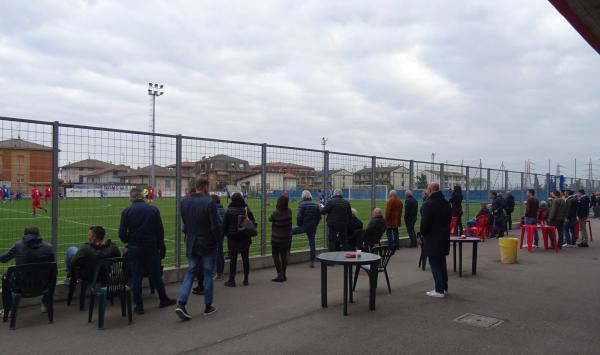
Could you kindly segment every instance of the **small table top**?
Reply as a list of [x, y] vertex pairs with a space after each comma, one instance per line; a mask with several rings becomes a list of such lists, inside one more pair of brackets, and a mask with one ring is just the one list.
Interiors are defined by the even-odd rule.
[[338, 265], [349, 264], [358, 265], [369, 264], [380, 260], [382, 258], [376, 254], [362, 252], [359, 257], [352, 258], [348, 258], [344, 255], [350, 251], [342, 251], [340, 252], [328, 252], [320, 254], [316, 257], [318, 261], [333, 264], [340, 264]]
[[471, 237], [461, 238], [457, 236], [452, 236], [451, 235], [450, 240], [454, 242], [456, 241], [461, 242], [479, 242], [482, 240], [479, 238]]

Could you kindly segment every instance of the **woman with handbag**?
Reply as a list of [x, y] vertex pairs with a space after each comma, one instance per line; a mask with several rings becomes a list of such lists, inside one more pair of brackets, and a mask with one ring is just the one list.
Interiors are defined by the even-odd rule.
[[283, 195], [278, 198], [276, 208], [269, 218], [269, 220], [272, 224], [271, 242], [272, 244], [272, 255], [277, 273], [277, 277], [271, 280], [274, 282], [283, 282], [287, 281], [286, 275], [287, 261], [287, 257], [290, 251], [292, 242], [292, 213], [288, 206], [289, 202], [289, 198], [285, 195]]
[[256, 224], [254, 216], [248, 207], [241, 194], [237, 192], [231, 196], [231, 201], [225, 214], [223, 225], [223, 231], [228, 239], [228, 248], [230, 256], [230, 266], [229, 279], [224, 285], [228, 287], [236, 287], [235, 278], [237, 266], [237, 255], [241, 254], [243, 266], [244, 276], [243, 286], [249, 285], [248, 279], [249, 273], [249, 250], [252, 236], [256, 235]]

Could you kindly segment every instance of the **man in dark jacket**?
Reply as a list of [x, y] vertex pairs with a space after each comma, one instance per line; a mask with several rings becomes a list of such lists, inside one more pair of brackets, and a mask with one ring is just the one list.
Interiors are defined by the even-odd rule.
[[[33, 263], [50, 262], [55, 262], [55, 255], [53, 247], [43, 242], [40, 232], [38, 227], [27, 227], [24, 231], [24, 235], [21, 241], [18, 242], [4, 254], [0, 256], [0, 262], [5, 263], [14, 258], [17, 266]], [[11, 286], [4, 274], [2, 278], [2, 291], [3, 305], [5, 312], [9, 311], [12, 305], [11, 292]], [[45, 300], [42, 304], [42, 312], [45, 312]]]
[[552, 191], [551, 194], [553, 201], [549, 210], [548, 217], [548, 223], [551, 225], [556, 227], [558, 234], [558, 247], [561, 249], [564, 241], [564, 226], [565, 220], [567, 213], [567, 207], [564, 199], [560, 197], [560, 191]]
[[418, 208], [418, 204], [417, 200], [413, 196], [412, 191], [408, 190], [405, 193], [406, 198], [405, 201], [405, 207], [404, 220], [406, 225], [407, 233], [409, 234], [410, 242], [410, 248], [413, 248], [417, 246], [417, 239], [415, 230], [415, 226], [417, 219]]
[[333, 194], [332, 198], [327, 202], [321, 213], [328, 216], [326, 218], [329, 231], [328, 240], [328, 247], [329, 251], [333, 251], [340, 250], [340, 243], [342, 250], [348, 250], [348, 224], [352, 216], [351, 206], [349, 202], [342, 198], [342, 194], [340, 189], [336, 189]]
[[562, 247], [571, 248], [576, 248], [576, 241], [577, 237], [575, 231], [577, 220], [578, 205], [577, 200], [572, 190], [567, 190], [565, 194], [567, 196], [566, 199], [567, 212], [564, 230], [566, 242]]
[[369, 250], [374, 247], [375, 244], [380, 244], [380, 240], [382, 236], [385, 232], [387, 228], [387, 224], [385, 220], [382, 215], [382, 212], [380, 208], [375, 208], [372, 213], [372, 218], [369, 222], [364, 234], [364, 241]]
[[305, 233], [307, 234], [310, 251], [310, 267], [314, 269], [314, 263], [316, 255], [315, 248], [315, 237], [318, 225], [321, 219], [320, 208], [317, 204], [312, 201], [312, 196], [309, 190], [304, 190], [302, 193], [302, 201], [299, 206], [297, 213], [297, 227], [293, 227], [292, 233], [293, 235]]
[[75, 276], [85, 280], [91, 280], [98, 264], [102, 259], [120, 257], [121, 253], [118, 247], [110, 240], [104, 240], [106, 232], [104, 228], [100, 226], [91, 226], [88, 231], [88, 243], [83, 244], [78, 248], [73, 246], [68, 248], [65, 253], [65, 265], [67, 273], [67, 280], [69, 280], [73, 270], [79, 270], [80, 274]]
[[439, 183], [433, 181], [428, 187], [428, 199], [423, 203], [420, 227], [420, 231], [424, 237], [423, 246], [423, 251], [429, 259], [430, 264], [435, 283], [435, 289], [426, 293], [429, 297], [444, 298], [448, 290], [448, 279], [446, 261], [446, 257], [449, 253], [450, 245], [450, 236], [451, 208], [449, 203], [445, 198], [440, 189]]
[[161, 274], [160, 260], [165, 256], [166, 248], [164, 242], [164, 230], [159, 210], [155, 207], [146, 203], [141, 188], [132, 188], [130, 194], [131, 206], [123, 210], [120, 221], [119, 234], [120, 240], [128, 245], [127, 256], [132, 276], [132, 288], [136, 314], [143, 314], [142, 283], [143, 275], [148, 275], [159, 295], [160, 300], [159, 307], [164, 308], [172, 305], [176, 302], [167, 296]]
[[588, 241], [587, 220], [589, 215], [590, 209], [590, 198], [586, 194], [584, 189], [580, 189], [577, 193], [578, 208], [577, 213], [579, 228], [581, 234], [582, 240], [578, 245], [580, 247], [588, 247]]
[[495, 191], [490, 192], [490, 197], [492, 200], [492, 214], [494, 218], [494, 227], [493, 232], [491, 238], [497, 238], [503, 236], [506, 225], [505, 218], [505, 214], [506, 204], [504, 198]]
[[364, 235], [363, 222], [359, 219], [357, 215], [358, 214], [357, 209], [351, 208], [352, 216], [348, 225], [348, 248], [351, 250], [355, 250], [361, 247], [363, 243], [364, 239]]
[[514, 212], [515, 202], [514, 197], [511, 191], [507, 191], [506, 194], [506, 208], [505, 206], [507, 228], [508, 230], [512, 230], [512, 213]]
[[593, 217], [596, 218], [600, 218], [600, 193], [598, 192], [593, 192], [591, 198], [591, 205], [593, 212]]
[[204, 276], [203, 282], [205, 306], [204, 315], [211, 315], [217, 310], [213, 305], [213, 279], [212, 275], [216, 258], [217, 246], [221, 238], [221, 226], [216, 205], [209, 195], [208, 188], [208, 180], [199, 178], [196, 183], [196, 192], [185, 198], [181, 202], [181, 214], [186, 232], [186, 256], [188, 260], [188, 269], [184, 277], [178, 298], [177, 306], [174, 311], [183, 320], [188, 320], [192, 318], [185, 308], [198, 270], [198, 266], [202, 265]]
[[[525, 211], [524, 222], [525, 225], [536, 225], [538, 221], [537, 220], [537, 215], [539, 208], [539, 200], [535, 196], [535, 189], [528, 189], [527, 194], [527, 198]], [[535, 230], [534, 237], [534, 247], [537, 248], [539, 239], [538, 232], [539, 231]]]

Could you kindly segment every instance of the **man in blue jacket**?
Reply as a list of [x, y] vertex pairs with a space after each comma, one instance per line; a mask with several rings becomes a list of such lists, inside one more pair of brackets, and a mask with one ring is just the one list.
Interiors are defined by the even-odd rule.
[[157, 290], [160, 299], [159, 308], [168, 307], [176, 303], [167, 296], [161, 274], [160, 261], [165, 256], [166, 250], [164, 239], [164, 230], [159, 210], [155, 207], [146, 203], [141, 189], [133, 188], [130, 192], [131, 205], [122, 211], [119, 230], [119, 239], [128, 245], [127, 256], [132, 275], [132, 288], [136, 314], [144, 314], [142, 295], [142, 279], [145, 274], [149, 275], [150, 280]]
[[417, 200], [413, 196], [412, 191], [408, 190], [404, 193], [406, 197], [404, 206], [405, 210], [404, 215], [404, 219], [407, 230], [410, 240], [410, 248], [413, 248], [417, 246], [417, 239], [415, 231], [415, 226], [417, 219], [418, 208], [418, 204]]
[[198, 179], [196, 183], [196, 192], [185, 198], [181, 201], [181, 214], [186, 234], [186, 256], [188, 260], [188, 268], [181, 287], [175, 312], [181, 320], [188, 320], [192, 318], [185, 308], [200, 264], [204, 274], [203, 284], [205, 305], [204, 315], [211, 315], [217, 310], [213, 305], [213, 271], [216, 259], [218, 244], [221, 240], [221, 224], [215, 203], [211, 198], [208, 191], [209, 182], [205, 179]]
[[317, 204], [312, 201], [312, 196], [309, 190], [304, 190], [302, 193], [302, 201], [299, 206], [297, 213], [297, 227], [293, 228], [292, 233], [293, 235], [306, 233], [308, 238], [310, 251], [310, 267], [314, 269], [314, 263], [316, 255], [315, 248], [315, 238], [317, 227], [321, 219], [320, 208]]

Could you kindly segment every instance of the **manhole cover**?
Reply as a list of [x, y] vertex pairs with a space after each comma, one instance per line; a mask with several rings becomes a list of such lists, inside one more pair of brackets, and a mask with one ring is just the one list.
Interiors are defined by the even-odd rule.
[[477, 327], [491, 329], [500, 326], [504, 321], [496, 318], [479, 315], [475, 314], [467, 313], [453, 320], [456, 322], [465, 324]]

